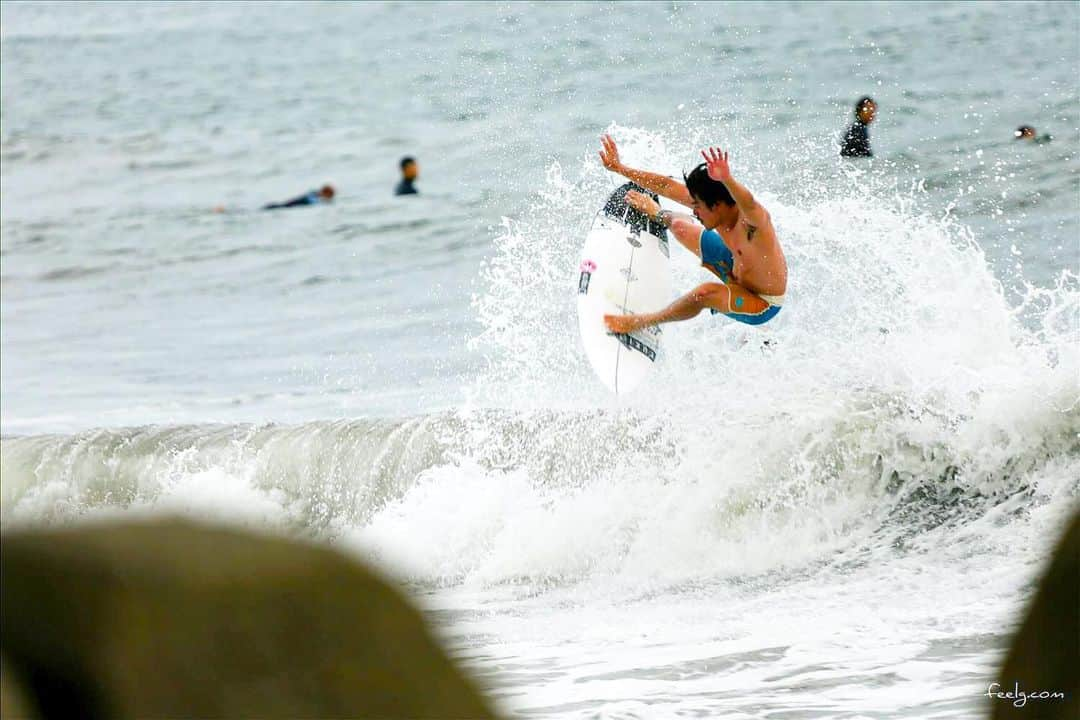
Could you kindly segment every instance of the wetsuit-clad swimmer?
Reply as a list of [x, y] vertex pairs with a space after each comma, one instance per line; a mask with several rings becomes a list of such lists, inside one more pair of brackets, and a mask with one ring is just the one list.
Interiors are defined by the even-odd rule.
[[281, 203], [273, 203], [265, 205], [262, 209], [267, 210], [305, 206], [331, 202], [335, 195], [335, 190], [331, 185], [327, 184], [320, 189], [311, 191], [305, 194]]
[[840, 154], [845, 157], [872, 157], [873, 153], [870, 146], [868, 127], [875, 119], [877, 106], [875, 101], [867, 96], [860, 99], [855, 106], [855, 121], [846, 132], [842, 139]]
[[622, 164], [614, 140], [605, 134], [600, 157], [605, 167], [649, 190], [693, 209], [693, 217], [664, 210], [648, 196], [631, 190], [625, 195], [628, 204], [669, 228], [681, 244], [700, 258], [704, 267], [718, 276], [721, 281], [704, 283], [658, 312], [627, 315], [607, 315], [604, 319], [609, 330], [618, 333], [629, 333], [646, 326], [694, 318], [705, 308], [751, 326], [762, 324], [775, 317], [783, 305], [787, 282], [786, 261], [768, 212], [755, 199], [751, 192], [732, 177], [726, 152], [714, 148], [701, 152], [706, 161], [684, 177], [685, 184], [663, 175], [630, 168]]
[[419, 194], [418, 190], [414, 185], [414, 181], [418, 178], [419, 172], [419, 167], [415, 159], [409, 155], [401, 159], [400, 166], [402, 178], [395, 189], [394, 195], [404, 195]]
[[1048, 134], [1038, 136], [1034, 127], [1029, 125], [1022, 125], [1014, 131], [1014, 139], [1029, 141], [1039, 144], [1045, 143], [1052, 140], [1052, 136]]

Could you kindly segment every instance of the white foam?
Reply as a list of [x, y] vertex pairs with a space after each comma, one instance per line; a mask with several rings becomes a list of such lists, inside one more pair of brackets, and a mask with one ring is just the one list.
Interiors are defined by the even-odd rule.
[[[663, 365], [647, 391], [620, 403], [594, 381], [577, 344], [571, 290], [577, 246], [564, 228], [586, 225], [611, 180], [590, 157], [575, 178], [554, 165], [532, 211], [521, 220], [506, 220], [484, 275], [489, 290], [474, 301], [487, 330], [476, 341], [493, 362], [471, 391], [473, 404], [511, 408], [526, 417], [542, 411], [603, 408], [590, 423], [631, 428], [653, 423], [672, 448], [667, 455], [612, 448], [609, 466], [568, 487], [525, 453], [510, 456], [515, 472], [492, 472], [471, 464], [439, 469], [443, 490], [416, 488], [393, 507], [393, 532], [380, 517], [363, 534], [374, 547], [427, 561], [409, 565], [417, 580], [455, 578], [484, 582], [571, 580], [593, 575], [639, 585], [758, 573], [798, 566], [867, 540], [911, 489], [953, 471], [959, 493], [1015, 492], [1025, 481], [1005, 471], [1018, 457], [1028, 470], [1069, 447], [1078, 419], [1078, 282], [1066, 271], [1054, 288], [1030, 288], [1028, 300], [1010, 301], [969, 230], [950, 219], [931, 218], [919, 212], [919, 191], [875, 198], [874, 178], [860, 175], [827, 184], [830, 192], [808, 204], [770, 195], [768, 184], [752, 188], [771, 212], [790, 264], [789, 300], [780, 316], [762, 330], [706, 316], [667, 328]], [[636, 166], [672, 167], [693, 153], [668, 134], [613, 127], [626, 163]], [[675, 248], [676, 285], [687, 290], [705, 277], [693, 257]], [[565, 457], [592, 452], [586, 432], [554, 449]], [[1029, 323], [1035, 301], [1045, 310]]]

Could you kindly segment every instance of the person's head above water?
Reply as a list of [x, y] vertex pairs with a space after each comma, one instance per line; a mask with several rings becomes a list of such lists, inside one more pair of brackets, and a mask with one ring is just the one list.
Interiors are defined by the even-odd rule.
[[1023, 140], [1036, 140], [1036, 132], [1035, 128], [1029, 125], [1022, 125], [1014, 131], [1014, 139]]
[[701, 163], [688, 174], [684, 174], [685, 185], [693, 200], [692, 210], [695, 217], [708, 229], [719, 227], [729, 227], [736, 222], [739, 212], [735, 201], [724, 183], [710, 179], [706, 163]]
[[403, 178], [411, 181], [416, 179], [419, 174], [419, 167], [414, 157], [409, 156], [401, 158], [400, 165]]
[[325, 201], [329, 201], [333, 199], [335, 195], [335, 189], [330, 184], [326, 184], [320, 188], [319, 192], [319, 196]]
[[855, 106], [855, 114], [858, 121], [864, 124], [871, 124], [875, 118], [877, 106], [875, 101], [870, 96], [864, 96], [858, 100]]

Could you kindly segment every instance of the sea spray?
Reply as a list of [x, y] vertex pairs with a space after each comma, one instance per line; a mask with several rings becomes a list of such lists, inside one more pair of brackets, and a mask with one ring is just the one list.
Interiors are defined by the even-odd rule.
[[[787, 254], [791, 276], [785, 311], [763, 332], [707, 316], [669, 328], [661, 366], [648, 388], [628, 399], [609, 397], [592, 376], [577, 344], [570, 289], [577, 248], [571, 229], [586, 226], [611, 180], [589, 156], [575, 180], [554, 165], [529, 214], [503, 223], [495, 254], [482, 273], [488, 290], [473, 300], [486, 329], [475, 341], [488, 355], [489, 369], [472, 387], [474, 405], [503, 407], [529, 418], [556, 408], [582, 426], [645, 425], [662, 438], [669, 452], [645, 457], [632, 448], [609, 446], [608, 463], [582, 483], [560, 484], [572, 471], [512, 462], [494, 474], [467, 462], [399, 500], [392, 514], [357, 533], [360, 543], [390, 557], [408, 556], [409, 577], [434, 581], [579, 581], [588, 577], [681, 582], [790, 568], [875, 543], [898, 548], [934, 527], [970, 523], [1000, 504], [1063, 502], [1077, 491], [1075, 481], [1037, 482], [1047, 463], [1080, 468], [1076, 275], [1064, 271], [1053, 288], [1032, 288], [1018, 302], [1008, 296], [971, 231], [952, 217], [932, 217], [921, 210], [919, 186], [874, 197], [883, 183], [868, 170], [816, 178], [818, 193], [789, 204], [765, 185], [753, 188], [770, 212]], [[673, 168], [674, 137], [613, 126], [625, 162], [636, 167]], [[677, 285], [686, 290], [707, 278], [688, 253], [673, 252]], [[599, 453], [589, 433], [574, 433], [559, 449], [565, 463]], [[450, 496], [463, 507], [483, 506], [484, 513], [448, 512], [443, 499]], [[522, 434], [517, 460], [544, 432]], [[479, 438], [470, 453], [484, 453], [488, 441]], [[453, 486], [447, 497], [430, 483]], [[408, 528], [426, 528], [418, 543]], [[439, 561], [421, 548], [440, 548]]]

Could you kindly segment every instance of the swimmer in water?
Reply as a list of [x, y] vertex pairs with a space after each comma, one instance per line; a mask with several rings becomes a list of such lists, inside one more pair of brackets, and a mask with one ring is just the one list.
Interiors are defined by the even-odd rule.
[[871, 98], [867, 96], [860, 99], [855, 106], [856, 119], [843, 136], [840, 154], [844, 157], [873, 157], [868, 132], [868, 127], [874, 120], [876, 116], [876, 102]]
[[335, 190], [331, 185], [327, 184], [318, 190], [314, 190], [306, 194], [281, 203], [273, 203], [263, 206], [262, 210], [268, 210], [297, 207], [327, 203], [331, 203], [335, 195]]
[[418, 190], [414, 185], [414, 181], [418, 178], [419, 172], [419, 167], [415, 159], [409, 155], [400, 160], [400, 166], [402, 178], [396, 187], [394, 194], [399, 196], [406, 195], [419, 194]]
[[630, 168], [622, 164], [614, 140], [605, 134], [600, 157], [605, 167], [649, 190], [691, 208], [694, 215], [678, 214], [663, 209], [648, 196], [632, 190], [626, 193], [627, 204], [670, 229], [681, 244], [700, 258], [703, 266], [722, 281], [704, 283], [658, 312], [626, 315], [606, 315], [604, 321], [610, 331], [617, 333], [631, 333], [643, 327], [693, 318], [705, 309], [749, 325], [760, 325], [777, 316], [783, 304], [787, 281], [786, 261], [768, 212], [756, 200], [750, 191], [732, 177], [726, 153], [715, 147], [701, 153], [705, 161], [684, 177], [685, 184], [663, 175]]
[[1048, 134], [1043, 134], [1042, 136], [1038, 136], [1034, 127], [1029, 125], [1022, 125], [1014, 131], [1014, 139], [1028, 141], [1038, 144], [1046, 143], [1052, 140], [1052, 136]]

